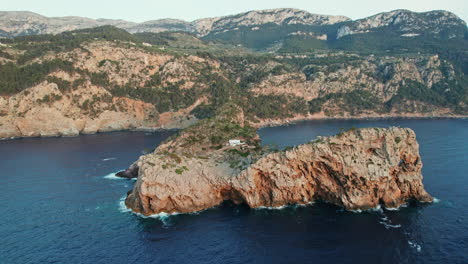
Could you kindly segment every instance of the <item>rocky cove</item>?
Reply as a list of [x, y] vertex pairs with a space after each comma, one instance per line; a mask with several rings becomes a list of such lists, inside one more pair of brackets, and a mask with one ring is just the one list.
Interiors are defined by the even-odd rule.
[[[430, 204], [416, 203], [402, 207], [397, 211], [384, 209], [353, 213], [331, 204], [319, 202], [306, 206], [287, 206], [278, 211], [265, 208], [250, 209], [245, 205], [238, 206], [228, 203], [194, 214], [180, 214], [168, 216], [141, 217], [120, 208], [127, 193], [137, 181], [104, 177], [128, 167], [142, 155], [142, 150], [156, 147], [174, 132], [123, 132], [103, 133], [67, 138], [26, 138], [0, 141], [0, 166], [5, 173], [0, 188], [4, 198], [5, 212], [0, 230], [4, 238], [0, 254], [4, 259], [15, 259], [19, 264], [33, 260], [50, 263], [52, 253], [56, 262], [82, 262], [81, 252], [86, 252], [93, 262], [100, 263], [104, 258], [116, 263], [165, 261], [182, 263], [204, 261], [215, 252], [221, 252], [217, 259], [229, 259], [234, 263], [265, 262], [307, 262], [316, 257], [335, 262], [347, 262], [351, 257], [365, 263], [369, 261], [389, 263], [407, 262], [442, 263], [448, 260], [458, 264], [466, 262], [465, 243], [453, 243], [466, 237], [466, 226], [463, 221], [467, 216], [466, 176], [467, 148], [466, 135], [468, 128], [467, 120], [459, 119], [393, 119], [388, 120], [320, 120], [302, 122], [287, 126], [262, 128], [258, 132], [264, 146], [275, 143], [282, 149], [289, 145], [302, 145], [321, 136], [331, 136], [352, 127], [408, 127], [415, 131], [423, 164], [424, 187], [430, 195], [441, 200]], [[443, 251], [442, 255], [432, 253]]]
[[[243, 113], [238, 113], [233, 116], [221, 116], [190, 127], [162, 144], [152, 153], [141, 156], [128, 170], [117, 175], [129, 178], [137, 178], [135, 185], [126, 198], [125, 203], [133, 212], [148, 216], [163, 213], [186, 213], [199, 211], [216, 206], [228, 200], [236, 204], [245, 204], [252, 208], [275, 207], [324, 201], [351, 210], [364, 210], [382, 206], [389, 208], [396, 208], [410, 201], [432, 202], [433, 198], [425, 191], [422, 181], [422, 163], [415, 133], [410, 129], [393, 127], [385, 129], [379, 128], [352, 129], [330, 137], [321, 137], [311, 142], [281, 151], [264, 149], [258, 145], [258, 136], [255, 132], [251, 133], [248, 123], [244, 120]], [[245, 142], [245, 146], [231, 146], [225, 143], [232, 137], [240, 138]], [[209, 144], [214, 135], [219, 136], [217, 142]], [[224, 136], [225, 126], [230, 126], [229, 134]]]

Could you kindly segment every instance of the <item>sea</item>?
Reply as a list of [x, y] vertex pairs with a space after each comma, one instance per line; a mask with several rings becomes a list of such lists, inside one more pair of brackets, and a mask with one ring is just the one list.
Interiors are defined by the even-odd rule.
[[468, 263], [468, 119], [392, 119], [388, 120], [338, 120], [306, 121], [286, 126], [259, 129], [263, 144], [275, 145], [281, 148], [305, 143], [319, 136], [332, 135], [351, 127], [383, 127], [396, 126], [413, 128], [417, 134], [423, 163], [424, 184], [427, 191], [437, 199], [431, 204], [414, 204], [395, 210], [379, 209], [361, 212], [350, 212], [336, 206], [319, 202], [304, 206], [256, 209], [225, 203], [199, 213], [144, 218], [130, 212], [123, 204], [126, 193], [133, 188], [134, 181], [116, 178], [115, 173], [126, 168], [141, 155], [151, 150], [175, 132], [115, 132], [66, 138], [25, 138], [0, 141], [0, 263], [223, 263], [452, 263]]

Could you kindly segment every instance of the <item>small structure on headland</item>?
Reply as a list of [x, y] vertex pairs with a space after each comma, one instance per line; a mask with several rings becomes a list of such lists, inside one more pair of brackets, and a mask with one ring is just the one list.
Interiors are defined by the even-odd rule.
[[240, 146], [246, 143], [242, 143], [241, 140], [237, 139], [232, 139], [230, 140], [229, 141], [229, 145], [234, 147], [236, 146]]

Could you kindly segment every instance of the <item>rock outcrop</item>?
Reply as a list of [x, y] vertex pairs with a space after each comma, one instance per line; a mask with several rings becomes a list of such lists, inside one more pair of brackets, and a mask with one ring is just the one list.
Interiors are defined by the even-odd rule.
[[337, 16], [313, 14], [302, 10], [287, 8], [280, 8], [278, 9], [252, 11], [240, 14], [222, 17], [206, 18], [201, 19], [190, 22], [176, 19], [160, 19], [137, 23], [122, 20], [102, 19], [94, 19], [74, 16], [70, 17], [46, 17], [32, 12], [4, 11], [0, 11], [0, 36], [12, 37], [24, 35], [45, 34], [55, 34], [67, 31], [110, 25], [124, 29], [131, 33], [146, 32], [183, 31], [194, 33], [203, 36], [216, 32], [233, 29], [242, 26], [261, 25], [270, 23], [281, 24], [327, 25], [351, 20], [343, 16]]
[[[288, 8], [280, 8], [265, 10], [255, 10], [243, 13], [221, 17], [203, 18], [191, 22], [175, 19], [160, 19], [137, 23], [123, 20], [103, 19], [94, 19], [74, 16], [62, 17], [47, 17], [32, 12], [0, 11], [0, 37], [12, 37], [25, 35], [46, 34], [56, 34], [67, 31], [110, 25], [123, 29], [131, 33], [147, 32], [182, 31], [193, 33], [201, 37], [227, 32], [234, 32], [243, 27], [250, 27], [255, 31], [255, 26], [259, 26], [271, 24], [282, 25], [326, 26], [340, 23], [342, 25], [334, 33], [338, 39], [348, 35], [367, 33], [390, 27], [404, 37], [414, 37], [427, 34], [443, 38], [463, 38], [466, 30], [466, 23], [454, 14], [447, 11], [438, 10], [420, 13], [404, 10], [396, 10], [353, 21], [348, 17], [340, 16], [313, 14], [303, 10]], [[447, 29], [452, 29], [455, 25], [459, 30], [447, 34]]]
[[268, 155], [259, 160], [232, 180], [232, 186], [248, 205], [253, 208], [262, 206], [275, 207], [287, 204], [300, 204], [318, 200], [326, 201], [351, 210], [371, 209], [381, 205], [392, 208], [398, 207], [411, 199], [427, 202], [433, 201], [431, 197], [423, 188], [421, 171], [422, 165], [415, 134], [412, 130], [394, 127], [389, 129], [373, 128], [361, 129], [344, 133], [331, 138], [321, 138], [311, 143], [299, 146], [291, 150]]
[[[464, 38], [464, 32], [466, 29], [466, 23], [456, 15], [447, 11], [437, 10], [419, 13], [406, 10], [393, 10], [395, 11], [381, 13], [376, 15], [354, 21], [343, 26], [338, 29], [337, 36], [338, 39], [348, 35], [359, 34], [374, 32], [387, 28], [391, 28], [395, 31], [400, 33], [404, 37], [415, 37], [421, 35], [432, 35], [433, 37], [450, 39], [451, 38]], [[447, 34], [447, 29], [455, 27], [461, 27], [461, 31], [455, 31], [451, 30], [451, 34]]]
[[111, 25], [123, 28], [130, 28], [138, 24], [122, 20], [102, 19], [94, 19], [74, 16], [62, 17], [48, 17], [40, 15], [39, 14], [27, 11], [0, 11], [0, 36], [11, 37], [24, 35], [47, 34], [55, 34], [67, 31], [80, 29], [97, 27], [107, 25]]
[[230, 16], [200, 19], [193, 22], [194, 27], [200, 36], [205, 36], [209, 34], [215, 34], [220, 32], [224, 32], [232, 30], [237, 30], [241, 27], [245, 27], [269, 24], [269, 23], [279, 25], [296, 25], [300, 24], [305, 25], [330, 25], [342, 22], [350, 21], [350, 18], [343, 16], [337, 16], [314, 14], [302, 10], [289, 8], [277, 8], [279, 9], [259, 10], [251, 11]]
[[[134, 129], [151, 130], [160, 129], [183, 128], [193, 124], [197, 120], [190, 113], [194, 108], [205, 101], [204, 97], [196, 98], [192, 104], [174, 109], [160, 104], [149, 103], [137, 98], [130, 98], [126, 96], [117, 96], [112, 93], [111, 87], [130, 85], [139, 87], [143, 87], [158, 75], [162, 80], [159, 86], [168, 86], [183, 82], [179, 89], [192, 90], [203, 89], [205, 84], [196, 80], [198, 72], [188, 66], [195, 67], [211, 66], [216, 67], [216, 63], [194, 56], [188, 56], [178, 59], [168, 55], [148, 52], [143, 49], [107, 41], [94, 41], [83, 45], [83, 49], [77, 49], [66, 52], [51, 54], [35, 59], [36, 63], [46, 64], [57, 59], [73, 64], [73, 72], [58, 70], [52, 72], [42, 81], [15, 94], [9, 95], [0, 94], [0, 139], [17, 137], [52, 136], [75, 136], [81, 133], [87, 134], [91, 133]], [[108, 86], [94, 83], [91, 76], [104, 76], [109, 82]]]
[[343, 132], [333, 137], [321, 138], [289, 150], [274, 153], [252, 152], [247, 156], [242, 157], [243, 166], [237, 167], [232, 165], [234, 158], [230, 155], [241, 150], [225, 146], [219, 150], [207, 151], [206, 156], [202, 157], [186, 153], [179, 156], [178, 152], [168, 152], [166, 147], [178, 142], [178, 138], [163, 145], [152, 154], [144, 155], [135, 163], [139, 168], [138, 180], [126, 200], [126, 205], [135, 212], [145, 215], [163, 213], [182, 213], [198, 211], [215, 206], [226, 200], [230, 200], [237, 204], [244, 203], [252, 208], [265, 207], [274, 207], [293, 204], [305, 204], [321, 200], [352, 210], [372, 209], [380, 205], [390, 208], [395, 208], [411, 200], [431, 202], [432, 198], [423, 188], [421, 170], [422, 164], [415, 133], [410, 129], [393, 127], [388, 129], [378, 128], [359, 129]]
[[129, 168], [123, 171], [118, 172], [116, 175], [117, 177], [131, 179], [137, 178], [138, 176], [139, 167], [135, 164], [132, 164]]

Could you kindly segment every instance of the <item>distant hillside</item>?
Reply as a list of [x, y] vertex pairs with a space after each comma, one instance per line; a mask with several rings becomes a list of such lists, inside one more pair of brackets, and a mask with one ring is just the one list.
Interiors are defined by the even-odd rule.
[[12, 37], [25, 35], [44, 34], [56, 34], [61, 32], [107, 25], [115, 26], [126, 30], [131, 33], [150, 32], [156, 33], [166, 31], [184, 31], [194, 33], [201, 36], [228, 30], [234, 30], [240, 26], [247, 26], [268, 24], [270, 23], [280, 25], [300, 24], [311, 25], [327, 25], [349, 20], [351, 19], [341, 16], [332, 16], [311, 14], [305, 11], [294, 9], [274, 9], [270, 10], [252, 11], [231, 16], [201, 19], [191, 22], [174, 19], [162, 19], [149, 21], [141, 23], [137, 23], [121, 20], [99, 19], [94, 19], [79, 17], [47, 17], [31, 12], [26, 11], [22, 12], [15, 11], [11, 12], [6, 11], [0, 12], [0, 36], [7, 37]]
[[412, 12], [408, 10], [396, 10], [390, 12], [382, 13], [366, 18], [350, 22], [340, 27], [337, 33], [337, 39], [349, 35], [369, 33], [385, 30], [397, 32], [403, 37], [429, 36], [442, 39], [453, 39], [455, 38], [462, 39], [466, 37], [467, 27], [466, 23], [454, 14], [446, 11], [433, 11], [421, 13]]
[[[225, 102], [233, 102], [244, 110], [246, 119], [255, 126], [278, 124], [298, 119], [340, 117], [348, 118], [411, 116], [468, 116], [468, 53], [466, 40], [453, 38], [444, 42], [434, 38], [424, 37], [424, 41], [408, 37], [408, 42], [389, 52], [380, 44], [391, 40], [392, 36], [381, 35], [377, 32], [347, 35], [335, 41], [296, 37], [272, 53], [259, 53], [247, 48], [181, 31], [171, 32], [131, 34], [124, 30], [111, 26], [69, 31], [54, 35], [32, 35], [0, 40], [0, 137], [69, 135], [126, 129], [144, 129], [181, 128], [213, 115]], [[328, 27], [340, 27], [340, 23]]]
[[[252, 11], [229, 16], [201, 19], [190, 22], [173, 19], [163, 19], [137, 23], [120, 20], [94, 19], [75, 17], [49, 18], [30, 12], [0, 12], [0, 37], [10, 37], [40, 34], [56, 34], [66, 31], [110, 25], [123, 29], [131, 33], [156, 33], [170, 31], [180, 31], [192, 33], [205, 40], [222, 42], [231, 45], [239, 45], [252, 50], [274, 52], [308, 52], [319, 49], [334, 48], [352, 50], [360, 49], [360, 42], [371, 42], [369, 49], [373, 52], [390, 49], [397, 42], [402, 42], [410, 44], [413, 39], [419, 40], [458, 41], [468, 39], [467, 27], [465, 22], [452, 13], [445, 11], [433, 11], [421, 13], [412, 12], [407, 10], [398, 10], [382, 13], [366, 18], [353, 21], [347, 17], [313, 14], [306, 11], [295, 9], [282, 8], [277, 9]], [[374, 42], [376, 37], [385, 37], [385, 41], [377, 46]]]

